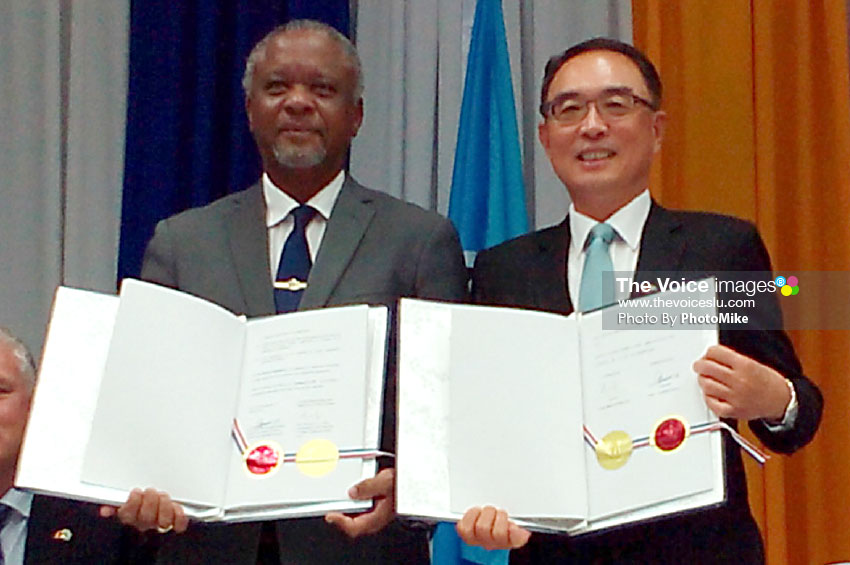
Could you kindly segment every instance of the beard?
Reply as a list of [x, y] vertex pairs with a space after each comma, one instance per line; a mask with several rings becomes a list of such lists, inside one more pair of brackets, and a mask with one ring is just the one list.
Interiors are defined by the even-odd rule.
[[308, 168], [318, 165], [324, 161], [327, 156], [326, 148], [321, 144], [309, 146], [302, 146], [280, 141], [273, 145], [273, 154], [277, 163], [282, 166], [288, 168]]

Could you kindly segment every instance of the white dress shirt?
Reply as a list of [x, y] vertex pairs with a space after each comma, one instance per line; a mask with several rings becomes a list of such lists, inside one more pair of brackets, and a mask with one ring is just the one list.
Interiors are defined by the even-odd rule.
[[[294, 220], [290, 214], [292, 210], [299, 206], [298, 202], [275, 185], [265, 172], [262, 178], [263, 195], [266, 203], [266, 222], [269, 238], [269, 261], [272, 284], [275, 280], [282, 250], [286, 241], [294, 226]], [[315, 209], [317, 213], [307, 225], [306, 234], [311, 261], [315, 261], [331, 212], [345, 180], [345, 171], [340, 171], [337, 176], [306, 203]]]
[[[621, 276], [628, 275], [630, 283], [637, 265], [643, 229], [651, 207], [651, 197], [648, 189], [646, 189], [604, 221], [615, 230], [615, 237], [609, 246], [609, 250], [616, 275]], [[571, 301], [575, 308], [578, 303], [582, 272], [586, 255], [585, 251], [588, 234], [598, 221], [577, 211], [572, 203], [568, 212], [571, 239], [568, 254], [568, 288]], [[615, 285], [615, 298], [627, 298], [629, 293], [619, 293], [619, 285]]]

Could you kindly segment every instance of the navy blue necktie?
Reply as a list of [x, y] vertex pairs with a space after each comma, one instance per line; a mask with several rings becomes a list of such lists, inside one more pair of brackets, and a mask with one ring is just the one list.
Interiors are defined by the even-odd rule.
[[306, 287], [312, 263], [310, 257], [306, 236], [306, 228], [310, 221], [316, 213], [315, 209], [307, 205], [301, 205], [290, 212], [294, 219], [294, 226], [285, 243], [282, 252], [274, 285], [275, 303], [277, 313], [291, 312], [297, 310], [303, 292]]

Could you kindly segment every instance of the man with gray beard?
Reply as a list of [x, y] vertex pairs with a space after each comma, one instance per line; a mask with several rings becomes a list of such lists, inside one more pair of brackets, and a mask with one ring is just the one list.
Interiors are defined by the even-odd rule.
[[[360, 303], [394, 305], [403, 296], [455, 301], [465, 300], [467, 276], [457, 234], [446, 218], [360, 185], [343, 171], [351, 139], [357, 134], [363, 117], [361, 63], [349, 39], [324, 24], [297, 20], [272, 31], [254, 47], [247, 61], [243, 82], [247, 116], [264, 166], [261, 180], [248, 189], [160, 222], [145, 254], [141, 277], [214, 301], [232, 311], [252, 317], [287, 311]], [[158, 562], [202, 563], [428, 563], [425, 535], [394, 524], [394, 470], [386, 467], [376, 477], [353, 486], [349, 493], [352, 498], [375, 500], [372, 511], [353, 517], [333, 512], [322, 518], [217, 526], [186, 524], [177, 504], [153, 489], [135, 492], [121, 509], [103, 508], [104, 516], [117, 514], [122, 522], [144, 529], [175, 530], [162, 537]], [[382, 450], [395, 451], [395, 343], [391, 336], [382, 429]], [[283, 273], [281, 256], [287, 254], [296, 231], [311, 263], [306, 281]]]

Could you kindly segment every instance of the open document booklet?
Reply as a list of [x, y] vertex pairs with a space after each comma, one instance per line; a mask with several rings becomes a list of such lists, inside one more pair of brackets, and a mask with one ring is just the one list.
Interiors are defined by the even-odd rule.
[[166, 288], [134, 280], [125, 280], [119, 297], [66, 288], [57, 291], [35, 395], [15, 484], [20, 488], [77, 499], [120, 505], [133, 487], [156, 487], [184, 505], [189, 516], [204, 520], [238, 521], [319, 515], [332, 510], [353, 511], [370, 508], [371, 501], [351, 501], [346, 494], [349, 486], [376, 474], [386, 346], [387, 310], [383, 307], [354, 306], [294, 313], [247, 321], [207, 301]]
[[638, 304], [619, 304], [595, 312], [569, 316], [508, 308], [453, 305], [406, 299], [400, 305], [399, 402], [397, 469], [397, 505], [399, 514], [430, 520], [458, 520], [469, 507], [489, 504], [505, 509], [516, 522], [536, 530], [583, 533], [720, 503], [725, 497], [722, 424], [707, 408], [691, 366], [717, 338], [714, 279], [707, 279], [704, 293], [663, 293], [656, 296], [673, 299], [707, 300], [691, 311], [709, 317], [693, 330], [648, 323], [643, 330], [639, 319], [631, 318], [630, 330], [619, 329], [624, 316], [641, 314]]

